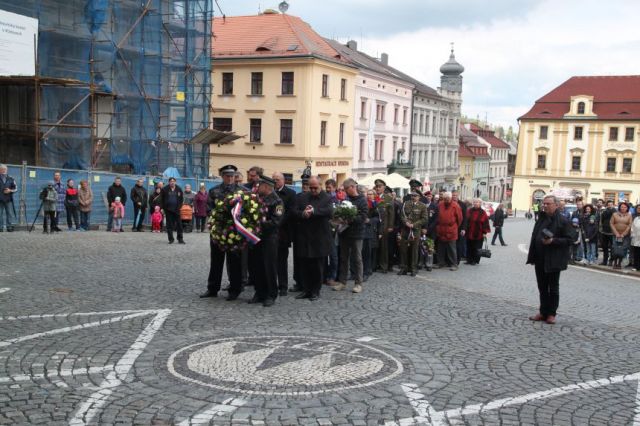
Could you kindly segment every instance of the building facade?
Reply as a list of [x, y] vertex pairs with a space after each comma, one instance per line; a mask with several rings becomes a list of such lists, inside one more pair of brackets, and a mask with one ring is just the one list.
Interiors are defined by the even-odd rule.
[[458, 153], [459, 163], [459, 184], [458, 189], [461, 199], [466, 200], [471, 198], [474, 196], [473, 185], [474, 159], [475, 155], [461, 142], [459, 145]]
[[414, 93], [412, 126], [411, 161], [414, 166], [414, 177], [422, 182], [432, 190], [451, 189], [456, 187], [459, 169], [458, 158], [460, 112], [462, 100], [462, 74], [464, 67], [457, 62], [452, 48], [449, 60], [441, 66], [441, 86], [437, 91], [417, 81]]
[[414, 86], [412, 82], [403, 79], [401, 74], [388, 65], [388, 55], [382, 54], [380, 61], [357, 50], [357, 42], [349, 41], [345, 46], [335, 41], [327, 40], [345, 59], [358, 68], [359, 72], [355, 80], [355, 98], [353, 115], [354, 119], [352, 173], [355, 178], [361, 179], [376, 173], [386, 174], [388, 165], [394, 162], [408, 161], [408, 152], [411, 134], [411, 106]]
[[289, 182], [297, 180], [307, 166], [323, 179], [332, 178], [342, 181], [351, 174], [353, 155], [353, 141], [354, 83], [358, 70], [301, 19], [290, 15], [270, 13], [254, 16], [214, 18], [213, 65], [213, 127], [218, 130], [235, 132], [241, 138], [230, 144], [211, 147], [211, 173], [216, 174], [219, 167], [231, 163], [243, 171], [255, 165], [263, 167], [268, 174], [278, 171], [283, 172]]
[[466, 125], [472, 132], [478, 136], [478, 141], [487, 147], [490, 160], [489, 166], [488, 195], [489, 200], [499, 202], [504, 201], [506, 189], [511, 182], [508, 173], [508, 166], [510, 146], [506, 142], [495, 136], [495, 132], [487, 128], [482, 128], [474, 124], [470, 123]]
[[599, 198], [637, 202], [640, 192], [640, 167], [637, 160], [638, 147], [640, 136], [640, 76], [592, 76], [571, 78], [538, 100], [528, 112], [520, 118], [520, 128], [513, 194], [513, 207], [525, 210], [545, 195], [555, 192], [569, 194], [571, 198], [582, 196], [589, 202]]
[[488, 185], [490, 178], [490, 172], [489, 168], [490, 162], [490, 158], [487, 145], [479, 141], [479, 137], [464, 126], [460, 124], [459, 129], [459, 141], [460, 145], [465, 147], [471, 154], [473, 158], [473, 166], [470, 180], [465, 177], [465, 181], [460, 181], [460, 188], [464, 184], [473, 198], [481, 198], [484, 200], [489, 200], [488, 191]]

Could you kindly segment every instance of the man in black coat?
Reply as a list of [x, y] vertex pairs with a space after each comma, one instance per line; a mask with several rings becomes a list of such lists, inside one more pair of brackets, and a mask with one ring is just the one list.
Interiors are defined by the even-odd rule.
[[491, 244], [495, 245], [496, 238], [499, 237], [500, 242], [502, 246], [507, 246], [503, 238], [502, 231], [504, 223], [505, 215], [502, 204], [499, 204], [496, 210], [493, 214], [492, 217], [494, 229], [494, 233]]
[[529, 248], [527, 264], [534, 264], [540, 299], [540, 306], [539, 313], [528, 318], [533, 321], [544, 321], [549, 324], [555, 324], [557, 310], [559, 302], [559, 282], [560, 272], [567, 269], [570, 248], [576, 238], [575, 231], [571, 224], [558, 210], [558, 199], [554, 196], [546, 196], [543, 201], [540, 216], [534, 227]]
[[[113, 184], [108, 188], [107, 194], [107, 198], [108, 206], [111, 206], [115, 201], [116, 197], [120, 197], [120, 200], [124, 207], [126, 204], [127, 198], [127, 194], [126, 189], [122, 186], [120, 177], [116, 177]], [[108, 218], [107, 231], [111, 231], [113, 222], [113, 211], [109, 208], [109, 213]]]
[[300, 264], [300, 272], [302, 276], [303, 290], [295, 299], [302, 299], [307, 298], [313, 301], [318, 299], [323, 277], [323, 268], [325, 259], [330, 254], [333, 241], [330, 222], [333, 210], [331, 198], [326, 192], [322, 191], [320, 180], [316, 177], [310, 177], [308, 181], [309, 192], [299, 194], [296, 198], [296, 202], [293, 214], [298, 222], [295, 237], [296, 255]]
[[137, 232], [142, 232], [142, 225], [144, 222], [145, 214], [147, 210], [148, 202], [148, 197], [147, 190], [144, 185], [145, 180], [141, 178], [136, 181], [136, 183], [131, 190], [131, 199], [134, 209], [134, 219], [132, 231]]
[[166, 220], [166, 226], [169, 244], [173, 244], [174, 240], [173, 234], [174, 228], [177, 232], [178, 244], [184, 244], [182, 222], [180, 216], [180, 209], [183, 203], [183, 191], [176, 183], [176, 178], [171, 177], [167, 186], [162, 189], [162, 209], [164, 212]]
[[275, 172], [272, 177], [275, 183], [275, 192], [282, 201], [284, 205], [284, 214], [280, 226], [278, 237], [279, 241], [277, 251], [277, 268], [279, 295], [286, 296], [288, 291], [288, 263], [289, 249], [291, 245], [293, 234], [293, 229], [292, 216], [295, 205], [295, 198], [296, 194], [294, 190], [286, 186], [284, 175], [279, 172]]

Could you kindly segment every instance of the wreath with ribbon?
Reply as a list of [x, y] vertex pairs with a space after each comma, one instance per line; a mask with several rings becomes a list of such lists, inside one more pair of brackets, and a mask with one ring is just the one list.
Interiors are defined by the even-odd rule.
[[261, 225], [265, 222], [268, 209], [261, 201], [256, 194], [250, 194], [243, 191], [239, 191], [226, 195], [224, 199], [217, 201], [208, 220], [210, 227], [210, 235], [213, 242], [220, 250], [232, 252], [241, 250], [248, 245], [254, 245], [260, 242]]

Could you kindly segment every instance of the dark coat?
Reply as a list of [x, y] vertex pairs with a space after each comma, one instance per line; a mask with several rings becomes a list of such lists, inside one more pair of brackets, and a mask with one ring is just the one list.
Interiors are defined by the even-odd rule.
[[465, 235], [468, 240], [483, 240], [486, 234], [490, 232], [489, 222], [487, 214], [482, 208], [475, 208], [473, 207], [467, 210], [466, 223], [466, 233]]
[[289, 247], [293, 239], [293, 231], [294, 223], [293, 212], [295, 205], [295, 200], [296, 194], [294, 190], [285, 185], [279, 190], [275, 190], [276, 193], [282, 201], [284, 205], [284, 215], [280, 226], [279, 237], [279, 245], [282, 247]]
[[[0, 202], [8, 203], [13, 201], [13, 193], [17, 190], [17, 186], [15, 180], [10, 176], [6, 175], [4, 180], [0, 178]], [[5, 195], [4, 191], [6, 188], [12, 191]]]
[[155, 207], [158, 206], [162, 209], [162, 191], [158, 194], [155, 188], [154, 191], [150, 193], [148, 205], [151, 212], [155, 211]]
[[[546, 273], [563, 271], [567, 269], [570, 252], [570, 248], [576, 238], [576, 232], [567, 218], [562, 215], [558, 209], [551, 217], [542, 212], [534, 227], [531, 238], [527, 260], [526, 264], [544, 263], [544, 269]], [[542, 245], [542, 230], [546, 228], [554, 235], [551, 245]]]
[[143, 209], [146, 209], [148, 205], [148, 196], [146, 188], [143, 186], [138, 186], [137, 184], [132, 187], [130, 194], [132, 203], [137, 206]]
[[107, 199], [109, 206], [114, 202], [116, 197], [120, 197], [120, 200], [123, 205], [126, 205], [127, 198], [127, 194], [125, 189], [122, 185], [118, 186], [112, 184], [109, 188], [107, 192]]
[[494, 212], [492, 220], [493, 220], [493, 226], [496, 227], [502, 227], [504, 224], [505, 215], [503, 209], [499, 208]]
[[169, 194], [171, 190], [170, 184], [162, 188], [162, 210], [166, 211], [170, 211], [174, 213], [179, 213], [182, 205], [184, 201], [183, 196], [183, 190], [176, 184], [175, 188], [177, 198], [177, 202], [176, 206], [172, 209], [170, 209], [167, 203]]
[[[295, 235], [295, 240], [296, 256], [304, 258], [316, 258], [329, 256], [333, 245], [333, 239], [331, 229], [330, 221], [333, 211], [331, 198], [327, 193], [323, 191], [315, 197], [310, 193], [299, 194], [296, 198], [296, 202], [293, 213], [297, 223]], [[311, 205], [314, 209], [314, 213], [308, 218], [303, 218], [303, 213], [307, 205]]]
[[354, 197], [348, 196], [347, 200], [351, 202], [357, 209], [357, 214], [353, 220], [349, 224], [348, 228], [340, 234], [340, 237], [349, 239], [360, 240], [364, 238], [365, 224], [366, 220], [368, 217], [368, 204], [367, 199], [362, 195], [360, 194]]

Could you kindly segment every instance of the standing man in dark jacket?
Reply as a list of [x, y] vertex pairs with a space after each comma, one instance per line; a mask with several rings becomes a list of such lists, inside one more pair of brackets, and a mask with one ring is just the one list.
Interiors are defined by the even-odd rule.
[[[377, 179], [374, 181], [376, 194], [376, 208], [380, 223], [378, 229], [378, 237], [379, 241], [378, 250], [378, 256], [377, 256], [380, 272], [386, 274], [389, 269], [389, 235], [394, 232], [395, 218], [395, 208], [392, 196], [390, 195], [391, 191], [383, 180]], [[378, 265], [373, 265], [374, 270]]]
[[507, 246], [503, 239], [502, 231], [504, 223], [505, 215], [503, 208], [503, 204], [499, 204], [496, 210], [492, 216], [493, 223], [494, 229], [494, 233], [491, 244], [495, 245], [496, 238], [499, 237], [500, 242], [502, 246]]
[[278, 235], [277, 262], [278, 287], [280, 296], [286, 296], [288, 291], [288, 257], [293, 235], [293, 211], [295, 204], [295, 191], [285, 185], [285, 179], [283, 173], [277, 172], [272, 175], [275, 185], [275, 194], [282, 200], [284, 208], [284, 214], [281, 221]]
[[307, 298], [313, 301], [318, 299], [322, 283], [323, 268], [325, 259], [330, 253], [333, 242], [330, 221], [333, 210], [330, 196], [322, 190], [320, 180], [315, 176], [308, 179], [309, 192], [298, 194], [294, 210], [294, 215], [298, 222], [295, 237], [296, 256], [299, 262], [303, 288], [301, 294], [297, 295], [295, 299], [302, 299]]
[[339, 236], [339, 252], [340, 252], [338, 285], [333, 286], [333, 290], [340, 291], [345, 289], [349, 270], [351, 263], [350, 259], [352, 255], [354, 259], [354, 266], [355, 284], [353, 289], [353, 293], [358, 293], [362, 292], [363, 274], [362, 249], [365, 222], [368, 218], [368, 204], [365, 196], [358, 192], [357, 183], [354, 179], [347, 179], [342, 183], [348, 199], [357, 209], [357, 213], [354, 219], [347, 224], [348, 226]]
[[5, 164], [0, 164], [0, 232], [2, 232], [6, 222], [6, 226], [7, 232], [13, 232], [13, 225], [12, 218], [15, 218], [15, 207], [13, 203], [13, 195], [17, 190], [15, 179], [8, 175], [8, 168]]
[[609, 260], [609, 254], [612, 249], [612, 244], [613, 232], [611, 228], [610, 221], [612, 216], [616, 211], [613, 200], [607, 200], [605, 209], [601, 211], [599, 229], [600, 237], [600, 241], [603, 253], [603, 259], [601, 265], [607, 265]]
[[173, 234], [174, 228], [177, 232], [178, 244], [184, 244], [182, 222], [180, 216], [180, 209], [183, 203], [183, 191], [180, 187], [176, 185], [176, 178], [170, 177], [168, 186], [167, 186], [162, 189], [162, 210], [164, 211], [166, 219], [166, 225], [169, 244], [173, 244], [174, 240]]
[[284, 215], [284, 203], [274, 192], [275, 181], [268, 177], [260, 175], [258, 186], [258, 195], [267, 210], [264, 216], [266, 220], [262, 222], [260, 240], [249, 252], [249, 265], [250, 273], [254, 278], [255, 295], [248, 303], [262, 303], [264, 307], [273, 306], [278, 295], [277, 267], [278, 259], [278, 234]]
[[132, 231], [137, 232], [142, 232], [142, 225], [144, 222], [148, 204], [148, 196], [147, 191], [144, 185], [145, 180], [141, 178], [136, 181], [136, 183], [132, 189], [130, 194], [134, 209], [134, 219]]
[[559, 303], [559, 282], [560, 272], [567, 269], [570, 248], [576, 237], [575, 231], [567, 219], [558, 209], [558, 199], [554, 196], [546, 196], [543, 200], [541, 213], [534, 227], [529, 248], [527, 264], [534, 264], [540, 299], [540, 306], [539, 313], [528, 318], [533, 321], [544, 321], [549, 324], [555, 324], [557, 311]]
[[[120, 177], [116, 177], [113, 184], [109, 188], [107, 192], [107, 197], [108, 205], [111, 206], [115, 201], [115, 197], [120, 197], [120, 201], [124, 207], [126, 205], [127, 197], [126, 189], [122, 186]], [[111, 231], [113, 222], [113, 211], [109, 207], [109, 214], [108, 218], [107, 231]]]

